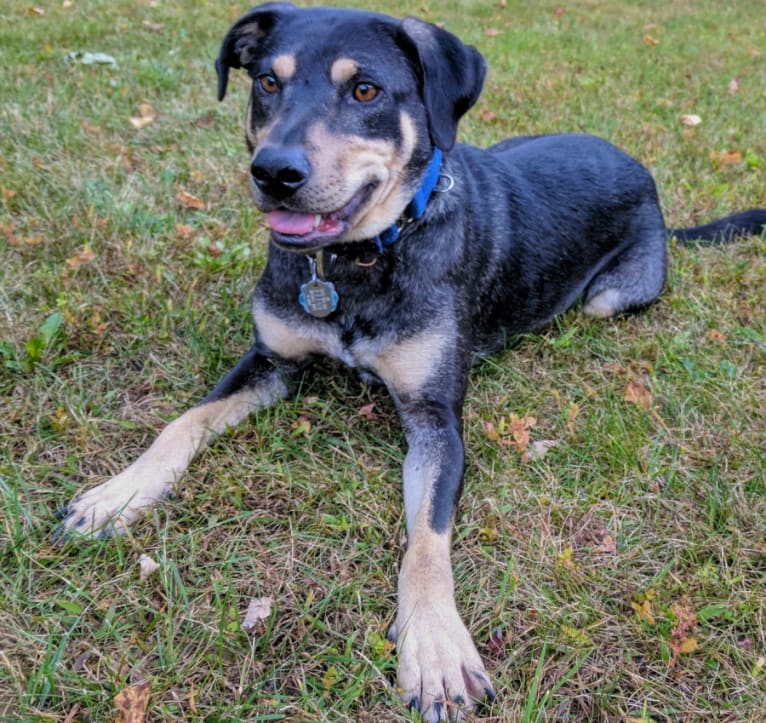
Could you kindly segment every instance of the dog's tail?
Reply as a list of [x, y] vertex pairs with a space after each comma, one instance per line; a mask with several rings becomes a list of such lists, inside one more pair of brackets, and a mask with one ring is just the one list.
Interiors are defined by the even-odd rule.
[[748, 235], [757, 235], [766, 232], [766, 209], [750, 209], [750, 210], [734, 214], [701, 226], [678, 229], [669, 229], [670, 234], [683, 243], [687, 244], [696, 241], [705, 241], [717, 243], [723, 243], [731, 241], [738, 237]]

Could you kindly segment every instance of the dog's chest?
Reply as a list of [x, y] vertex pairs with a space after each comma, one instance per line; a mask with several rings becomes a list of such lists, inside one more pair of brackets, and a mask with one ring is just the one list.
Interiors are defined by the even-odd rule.
[[304, 320], [296, 315], [284, 318], [267, 309], [265, 304], [256, 299], [253, 308], [253, 314], [258, 340], [281, 358], [299, 362], [315, 356], [325, 356], [339, 361], [350, 367], [364, 370], [373, 371], [378, 365], [376, 361], [386, 347], [384, 340], [370, 337], [355, 333], [343, 333], [343, 329], [339, 325], [328, 322], [316, 321], [308, 317]]

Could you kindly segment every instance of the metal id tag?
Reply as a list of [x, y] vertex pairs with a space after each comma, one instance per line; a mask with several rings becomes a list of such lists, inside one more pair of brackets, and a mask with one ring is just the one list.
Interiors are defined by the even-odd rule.
[[315, 278], [301, 286], [299, 298], [300, 303], [303, 309], [314, 317], [321, 318], [325, 318], [334, 311], [337, 307], [339, 297], [332, 282], [321, 280]]

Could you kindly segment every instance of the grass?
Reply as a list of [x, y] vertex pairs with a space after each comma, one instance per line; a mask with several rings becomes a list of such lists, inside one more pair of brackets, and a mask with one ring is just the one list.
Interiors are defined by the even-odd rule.
[[[201, 397], [250, 344], [249, 294], [264, 262], [267, 232], [246, 196], [242, 130], [247, 83], [239, 76], [225, 105], [215, 103], [212, 61], [229, 22], [245, 5], [135, 2], [41, 3], [42, 15], [15, 0], [0, 9], [0, 187], [0, 713], [2, 720], [112, 721], [115, 694], [132, 683], [150, 682], [148, 721], [412, 720], [395, 695], [395, 655], [384, 639], [395, 608], [395, 580], [403, 533], [399, 473], [405, 446], [392, 406], [384, 394], [327, 365], [304, 379], [300, 395], [227, 434], [195, 461], [175, 499], [155, 510], [124, 539], [51, 545], [55, 511], [81, 490], [126, 466], [167, 421]], [[762, 238], [720, 248], [672, 248], [668, 287], [657, 305], [635, 317], [595, 323], [573, 309], [551, 328], [476, 366], [466, 407], [467, 477], [455, 538], [454, 563], [459, 606], [495, 681], [499, 700], [484, 712], [487, 720], [762, 720], [766, 713], [766, 461], [766, 320], [766, 247]], [[387, 3], [386, 10], [440, 21], [485, 52], [491, 67], [485, 94], [462, 126], [463, 139], [482, 145], [513, 134], [582, 129], [608, 137], [650, 165], [658, 181], [668, 221], [677, 227], [745, 207], [766, 205], [766, 19], [749, 4], [683, 0], [671, 3], [586, 2], [557, 7], [509, 1], [503, 10], [499, 2]], [[532, 442], [555, 441], [544, 456], [525, 461], [510, 442], [511, 414], [534, 419]], [[240, 624], [251, 598], [273, 598], [271, 617], [250, 634]], [[116, 67], [66, 62], [72, 50], [114, 55]], [[144, 552], [161, 564], [154, 576], [139, 581], [138, 556]], [[193, 211], [178, 204], [180, 190], [205, 200], [205, 209]], [[148, 102], [157, 118], [140, 130], [130, 124]], [[629, 387], [642, 393], [645, 407], [624, 400]], [[680, 123], [684, 113], [701, 116], [696, 128]]]

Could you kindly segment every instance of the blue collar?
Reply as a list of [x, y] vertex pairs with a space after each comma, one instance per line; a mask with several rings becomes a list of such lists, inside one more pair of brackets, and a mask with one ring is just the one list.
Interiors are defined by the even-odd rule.
[[434, 148], [433, 156], [427, 168], [421, 184], [415, 195], [403, 214], [404, 224], [399, 221], [390, 226], [372, 240], [378, 245], [378, 251], [382, 254], [383, 246], [393, 245], [399, 239], [401, 228], [406, 224], [423, 216], [430, 197], [437, 185], [441, 174], [442, 154], [440, 148]]

